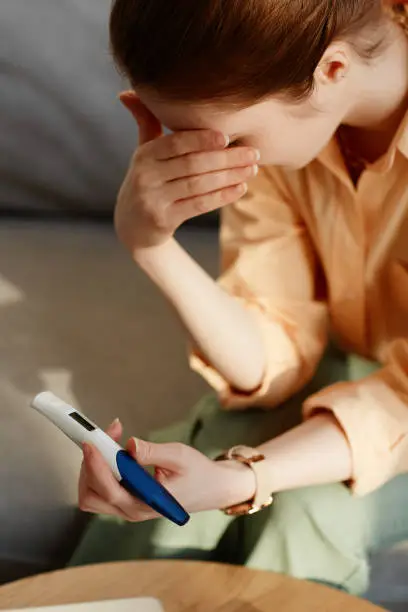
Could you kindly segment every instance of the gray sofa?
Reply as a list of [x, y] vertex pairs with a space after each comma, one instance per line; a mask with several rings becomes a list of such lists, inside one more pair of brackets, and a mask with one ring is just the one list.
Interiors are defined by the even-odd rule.
[[[85, 522], [76, 510], [77, 481], [80, 453], [72, 444], [28, 408], [30, 397], [47, 386], [81, 407], [103, 425], [120, 415], [128, 432], [141, 435], [152, 428], [169, 423], [186, 412], [204, 390], [203, 382], [187, 372], [184, 343], [168, 309], [149, 282], [138, 271], [117, 243], [110, 220], [116, 193], [137, 140], [137, 127], [115, 98], [122, 84], [108, 53], [107, 25], [110, 0], [2, 0], [0, 7], [0, 267], [0, 466], [0, 580], [5, 580], [65, 563]], [[216, 233], [186, 234], [184, 238], [192, 250], [215, 275], [217, 264]]]
[[[64, 565], [79, 536], [85, 520], [75, 509], [80, 452], [27, 406], [33, 395], [47, 386], [74, 403], [103, 425], [120, 415], [127, 433], [141, 435], [151, 428], [165, 425], [182, 416], [205, 390], [203, 382], [187, 370], [183, 340], [171, 313], [148, 280], [138, 271], [116, 241], [109, 221], [116, 193], [136, 140], [136, 127], [115, 98], [122, 81], [110, 62], [107, 41], [107, 19], [111, 0], [1, 0], [0, 9], [0, 436], [0, 581]], [[408, 553], [405, 545], [373, 558], [372, 598], [377, 601], [394, 601], [395, 610], [408, 601]], [[217, 274], [217, 235], [213, 229], [189, 228], [180, 233], [180, 239], [210, 273]]]

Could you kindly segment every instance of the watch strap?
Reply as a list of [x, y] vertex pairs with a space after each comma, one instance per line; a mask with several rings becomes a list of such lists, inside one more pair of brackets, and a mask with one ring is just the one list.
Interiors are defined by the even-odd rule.
[[219, 460], [232, 460], [237, 461], [246, 465], [253, 471], [256, 479], [256, 490], [255, 495], [252, 499], [232, 507], [223, 511], [230, 515], [234, 515], [253, 514], [271, 505], [274, 500], [270, 492], [268, 475], [264, 465], [265, 456], [258, 451], [248, 446], [241, 445], [233, 447], [216, 459]]

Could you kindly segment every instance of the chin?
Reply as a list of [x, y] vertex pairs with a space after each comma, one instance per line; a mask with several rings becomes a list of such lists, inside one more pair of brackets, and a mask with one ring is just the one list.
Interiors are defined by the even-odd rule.
[[266, 166], [270, 165], [275, 166], [282, 168], [286, 170], [295, 171], [304, 169], [307, 166], [318, 156], [297, 159], [287, 160], [282, 160], [278, 161], [274, 160], [270, 162], [262, 160], [261, 165]]
[[278, 166], [286, 170], [293, 171], [298, 171], [303, 169], [309, 165], [313, 159], [303, 162], [290, 162], [279, 164]]

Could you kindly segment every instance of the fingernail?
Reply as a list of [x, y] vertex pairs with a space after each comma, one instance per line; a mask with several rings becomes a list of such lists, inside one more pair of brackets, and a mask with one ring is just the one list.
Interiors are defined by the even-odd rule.
[[134, 450], [135, 454], [137, 454], [138, 448], [138, 439], [134, 437], [132, 437], [131, 440], [133, 441], [134, 445]]
[[82, 445], [83, 453], [85, 458], [88, 459], [91, 457], [92, 453], [92, 446], [90, 443], [86, 442], [85, 441]]
[[121, 424], [121, 422], [119, 418], [117, 418], [119, 417], [115, 418], [111, 424], [111, 427], [116, 425]]
[[255, 150], [255, 157], [256, 161], [259, 161], [261, 157], [260, 151], [256, 149]]
[[254, 165], [253, 168], [253, 173], [255, 177], [257, 175], [259, 171], [259, 167], [258, 165]]
[[220, 145], [226, 148], [229, 146], [230, 141], [229, 136], [221, 133], [220, 132], [217, 141]]

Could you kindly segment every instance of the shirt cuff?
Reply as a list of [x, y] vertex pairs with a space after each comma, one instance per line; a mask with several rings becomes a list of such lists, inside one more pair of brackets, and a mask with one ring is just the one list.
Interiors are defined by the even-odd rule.
[[370, 493], [398, 474], [401, 470], [401, 455], [407, 444], [407, 423], [408, 411], [407, 407], [397, 394], [380, 378], [373, 377], [357, 383], [338, 383], [310, 397], [304, 404], [304, 415], [307, 420], [323, 409], [332, 412], [343, 429], [352, 450], [353, 470], [351, 485], [354, 494], [361, 496]]

